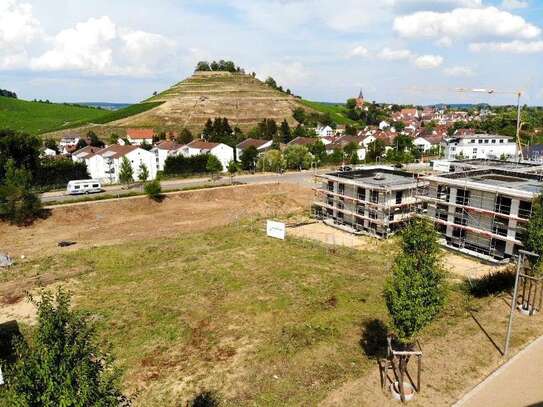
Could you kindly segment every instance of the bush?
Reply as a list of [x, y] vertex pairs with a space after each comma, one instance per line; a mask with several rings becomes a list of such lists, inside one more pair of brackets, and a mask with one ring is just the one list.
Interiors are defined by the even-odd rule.
[[71, 180], [90, 179], [85, 162], [75, 162], [69, 159], [43, 159], [40, 164], [39, 168], [34, 177], [33, 184], [42, 188], [47, 187], [64, 186]]
[[154, 200], [160, 200], [162, 197], [162, 191], [160, 182], [157, 180], [152, 180], [154, 181], [146, 182], [144, 186], [144, 191], [146, 195], [150, 198]]
[[70, 296], [60, 288], [55, 296], [48, 292], [44, 292], [40, 301], [32, 301], [38, 309], [38, 323], [28, 343], [21, 340], [16, 343], [17, 360], [6, 372], [6, 388], [4, 396], [8, 406], [115, 406], [128, 405], [129, 401], [124, 397], [119, 389], [120, 381], [120, 373], [113, 365], [113, 358], [100, 350], [95, 325], [88, 314], [72, 310]]
[[8, 160], [6, 167], [6, 173], [4, 181], [0, 186], [0, 216], [14, 224], [22, 225], [30, 223], [40, 214], [42, 209], [40, 199], [32, 190], [30, 172], [23, 168], [17, 169], [13, 160]]
[[206, 168], [208, 157], [206, 154], [201, 154], [195, 156], [189, 157], [185, 157], [181, 155], [177, 156], [171, 156], [166, 158], [164, 169], [164, 175], [180, 175], [201, 174], [207, 172]]
[[218, 396], [215, 392], [209, 391], [204, 391], [196, 396], [194, 399], [187, 403], [189, 407], [218, 407], [220, 404], [220, 400]]

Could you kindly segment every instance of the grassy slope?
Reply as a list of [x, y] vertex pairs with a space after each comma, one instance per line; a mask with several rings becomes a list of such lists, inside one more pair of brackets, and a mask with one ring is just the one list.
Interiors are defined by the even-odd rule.
[[118, 120], [138, 114], [154, 108], [162, 104], [164, 102], [144, 102], [129, 106], [125, 108], [110, 112], [104, 116], [100, 117], [92, 122], [94, 123], [99, 124], [104, 124], [109, 123], [113, 121]]
[[91, 108], [71, 106], [62, 104], [50, 104], [20, 100], [11, 98], [0, 97], [0, 127], [37, 134], [64, 128], [69, 128], [89, 122], [108, 115], [108, 111]]
[[346, 109], [344, 105], [340, 104], [334, 104], [318, 102], [311, 101], [305, 100], [300, 100], [303, 104], [316, 110], [323, 113], [329, 113], [334, 121], [339, 124], [348, 124], [352, 125], [357, 123], [346, 116]]

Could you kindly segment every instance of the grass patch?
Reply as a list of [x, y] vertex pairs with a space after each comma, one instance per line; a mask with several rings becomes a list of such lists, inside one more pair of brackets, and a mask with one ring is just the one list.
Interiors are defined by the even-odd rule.
[[66, 104], [46, 103], [34, 102], [4, 97], [0, 97], [0, 128], [7, 128], [32, 134], [39, 134], [74, 127], [97, 120], [102, 117], [107, 116], [109, 111], [88, 107], [75, 106]]
[[299, 101], [308, 107], [309, 107], [322, 113], [329, 113], [334, 121], [338, 124], [348, 124], [353, 125], [357, 123], [346, 116], [347, 108], [342, 104], [334, 104], [318, 102], [303, 100]]
[[161, 105], [164, 102], [145, 102], [132, 105], [125, 108], [110, 112], [103, 116], [93, 121], [93, 123], [100, 124], [105, 124], [128, 117], [150, 110]]

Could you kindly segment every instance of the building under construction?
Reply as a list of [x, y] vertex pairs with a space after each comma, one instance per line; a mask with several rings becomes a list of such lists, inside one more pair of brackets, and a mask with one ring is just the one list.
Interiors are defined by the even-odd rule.
[[424, 177], [429, 186], [420, 197], [427, 205], [427, 214], [435, 223], [443, 238], [446, 245], [466, 253], [489, 260], [500, 260], [513, 256], [522, 245], [521, 241], [524, 228], [531, 215], [533, 201], [543, 188], [543, 178], [538, 174], [519, 169], [512, 170], [503, 168], [482, 168], [476, 170]]
[[417, 189], [428, 184], [419, 179], [417, 175], [387, 167], [368, 167], [351, 171], [329, 173], [316, 177], [320, 185], [315, 189], [316, 197], [313, 207], [313, 212], [316, 217], [327, 223], [355, 233], [366, 234], [382, 238], [386, 238], [401, 228], [403, 224], [417, 213], [419, 202]]

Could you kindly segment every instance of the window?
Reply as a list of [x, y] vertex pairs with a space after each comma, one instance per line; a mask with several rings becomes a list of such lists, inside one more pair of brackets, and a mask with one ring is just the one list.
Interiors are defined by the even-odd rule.
[[488, 138], [487, 140], [486, 138], [484, 141], [485, 144], [488, 144], [489, 142]]
[[369, 210], [369, 218], [372, 219], [377, 219], [377, 212], [374, 210]]
[[448, 207], [445, 205], [439, 205], [439, 203], [436, 207], [436, 210], [435, 217], [439, 219], [444, 221], [448, 221]]
[[501, 139], [500, 138], [499, 143], [504, 143], [504, 141], [505, 140]]
[[456, 200], [456, 204], [461, 205], [469, 205], [470, 191], [461, 189], [458, 189], [457, 192]]
[[501, 213], [509, 215], [510, 214], [511, 206], [511, 198], [499, 195], [498, 195], [496, 199], [495, 208], [495, 212]]
[[472, 139], [471, 138], [470, 143], [475, 143], [475, 141], [476, 140]]
[[356, 210], [357, 214], [362, 215], [364, 215], [365, 211], [365, 206], [363, 204], [359, 204], [356, 206]]
[[389, 216], [389, 221], [394, 221], [394, 213], [390, 213]]
[[358, 195], [358, 199], [364, 201], [366, 200], [366, 190], [364, 188], [358, 187], [358, 191], [357, 189]]
[[99, 184], [93, 184], [92, 187], [94, 188], [98, 188], [99, 186]]
[[504, 221], [498, 220], [494, 220], [492, 227], [492, 232], [495, 234], [502, 236], [507, 236], [507, 229], [508, 229], [507, 225]]
[[478, 140], [478, 143], [481, 144], [483, 143], [483, 140], [479, 139], [481, 140]]
[[473, 148], [473, 154], [476, 154], [477, 152], [477, 148]]
[[327, 205], [332, 206], [333, 206], [334, 202], [333, 196], [331, 195], [327, 195]]
[[465, 237], [465, 230], [461, 228], [454, 228], [453, 231], [453, 237], [461, 239], [464, 239]]
[[403, 191], [397, 191], [396, 194], [396, 204], [401, 204], [402, 202], [403, 195]]
[[379, 201], [379, 192], [377, 191], [371, 191], [371, 202], [374, 203], [378, 203]]
[[344, 194], [345, 185], [343, 184], [338, 184], [338, 193], [340, 194]]
[[493, 138], [491, 141], [492, 144], [495, 144], [496, 142], [495, 138], [494, 140]]
[[329, 191], [333, 192], [334, 190], [334, 183], [333, 181], [329, 181], [328, 184], [328, 191]]
[[529, 219], [531, 215], [532, 209], [532, 203], [528, 201], [520, 201], [519, 204], [519, 208], [518, 217], [524, 219]]
[[438, 185], [437, 190], [437, 199], [443, 200], [447, 202], [449, 202], [450, 198], [450, 187], [445, 185]]
[[80, 186], [79, 185], [75, 185], [74, 188], [74, 189], [78, 190], [76, 189], [80, 189]]

